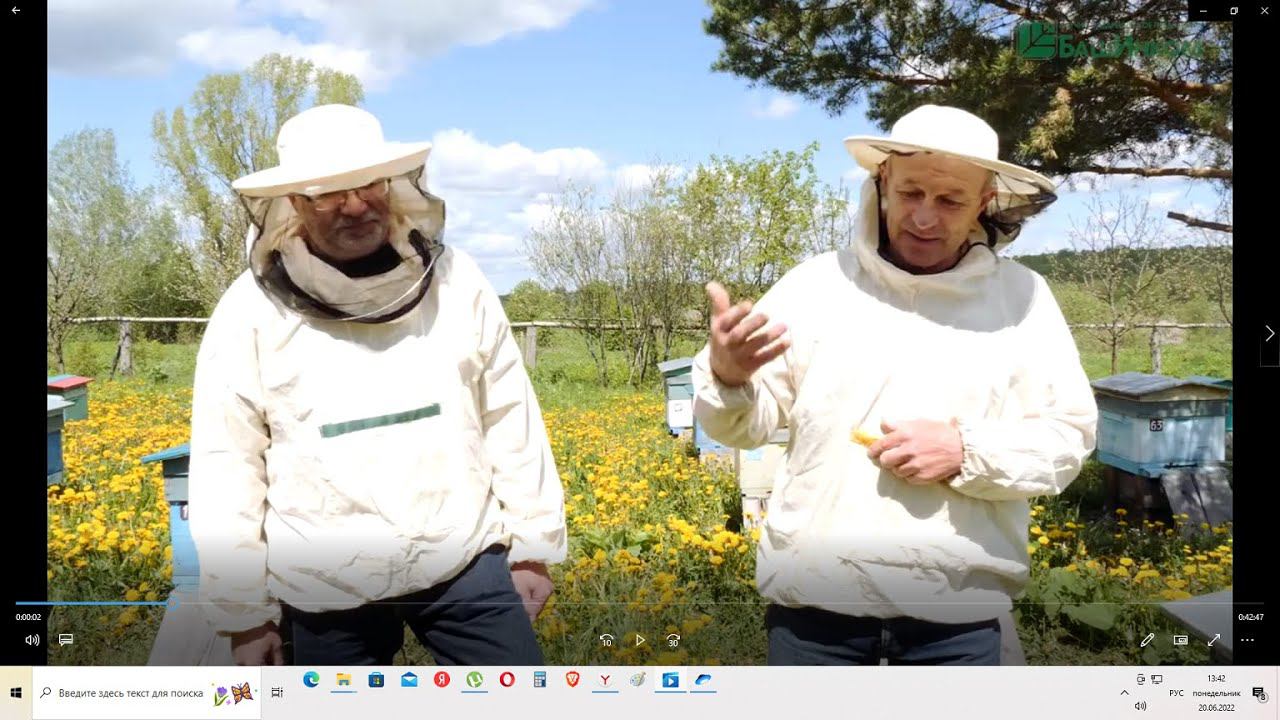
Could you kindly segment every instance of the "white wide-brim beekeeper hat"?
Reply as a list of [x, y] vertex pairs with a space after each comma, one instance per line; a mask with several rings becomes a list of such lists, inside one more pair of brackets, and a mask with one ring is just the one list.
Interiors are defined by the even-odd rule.
[[932, 153], [958, 158], [995, 173], [997, 195], [985, 210], [986, 216], [1000, 224], [1017, 225], [1046, 208], [1057, 199], [1055, 182], [1035, 171], [999, 159], [999, 137], [993, 128], [978, 116], [958, 108], [935, 105], [922, 105], [901, 117], [893, 126], [889, 136], [851, 136], [844, 139], [844, 146], [856, 162], [875, 177], [884, 161], [892, 154]]
[[431, 146], [430, 142], [392, 142], [385, 140], [381, 125], [375, 116], [362, 109], [348, 105], [330, 104], [313, 107], [291, 118], [282, 125], [277, 138], [278, 165], [241, 177], [233, 182], [232, 189], [246, 197], [275, 197], [292, 194], [312, 195], [363, 186], [377, 179], [401, 175], [425, 165]]
[[[307, 317], [373, 323], [395, 320], [413, 308], [427, 293], [435, 260], [443, 250], [444, 202], [426, 190], [425, 164], [432, 145], [428, 142], [387, 142], [378, 119], [365, 110], [348, 105], [328, 104], [307, 109], [283, 123], [277, 137], [278, 165], [240, 177], [231, 185], [249, 212], [252, 224], [246, 240], [249, 266], [256, 281], [274, 300]], [[364, 277], [349, 277], [312, 253], [304, 239], [303, 223], [289, 197], [299, 195], [313, 198], [322, 194], [359, 188], [381, 180], [389, 181], [389, 243], [401, 257], [400, 263], [386, 272]]]

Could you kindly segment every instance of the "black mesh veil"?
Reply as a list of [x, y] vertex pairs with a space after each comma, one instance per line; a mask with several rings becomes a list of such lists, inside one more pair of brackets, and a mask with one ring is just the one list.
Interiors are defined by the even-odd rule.
[[[240, 196], [252, 219], [247, 245], [249, 267], [258, 285], [276, 302], [308, 318], [373, 323], [388, 322], [403, 316], [420, 302], [429, 290], [436, 260], [442, 252], [445, 217], [445, 202], [425, 189], [423, 166], [389, 180], [389, 244], [401, 260], [388, 270], [363, 277], [349, 277], [310, 251], [303, 237], [302, 220], [289, 196], [261, 197]], [[380, 179], [352, 174], [348, 187], [325, 187], [326, 192], [359, 187]]]

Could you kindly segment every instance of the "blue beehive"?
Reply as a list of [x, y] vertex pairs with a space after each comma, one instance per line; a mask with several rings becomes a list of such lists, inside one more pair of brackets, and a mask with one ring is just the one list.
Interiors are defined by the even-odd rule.
[[1135, 372], [1129, 372], [1093, 381], [1099, 412], [1097, 448], [1099, 461], [1133, 474], [1151, 478], [1160, 477], [1165, 469], [1179, 467], [1196, 467], [1221, 463], [1225, 458], [1225, 430], [1229, 390], [1214, 384]]
[[692, 358], [680, 358], [658, 363], [658, 368], [663, 377], [666, 408], [666, 420], [671, 435], [678, 435], [681, 430], [690, 429], [693, 425], [693, 406]]
[[64, 466], [62, 448], [62, 430], [64, 423], [64, 412], [73, 405], [56, 395], [47, 394], [47, 485], [62, 484]]
[[706, 434], [704, 429], [695, 417], [694, 422], [694, 443], [700, 456], [711, 455], [716, 455], [728, 457], [732, 457], [736, 449], [724, 445], [716, 441]]
[[165, 497], [170, 509], [170, 529], [172, 549], [173, 581], [175, 592], [187, 592], [194, 593], [198, 585], [199, 569], [196, 550], [189, 528], [188, 492], [189, 444], [185, 444], [146, 456], [142, 459], [142, 463], [161, 462], [165, 486]]

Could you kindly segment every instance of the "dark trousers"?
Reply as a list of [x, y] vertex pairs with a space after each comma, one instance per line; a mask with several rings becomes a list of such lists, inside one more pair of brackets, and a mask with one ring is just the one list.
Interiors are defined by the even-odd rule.
[[287, 604], [283, 606], [283, 632], [287, 662], [298, 665], [390, 665], [402, 645], [406, 623], [439, 664], [474, 665], [531, 665], [544, 663], [542, 654], [522, 601], [512, 582], [505, 548], [496, 545], [479, 554], [458, 576], [425, 590], [344, 610], [309, 613]]
[[1000, 665], [1001, 633], [998, 619], [966, 624], [944, 624], [903, 617], [884, 619], [850, 616], [811, 607], [792, 608], [771, 604], [766, 611], [769, 665], [878, 665], [883, 658], [893, 665]]

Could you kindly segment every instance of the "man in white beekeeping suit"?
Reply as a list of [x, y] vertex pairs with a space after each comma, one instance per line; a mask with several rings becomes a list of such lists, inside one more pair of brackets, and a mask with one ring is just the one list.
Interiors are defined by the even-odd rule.
[[900, 118], [889, 137], [852, 137], [845, 146], [869, 176], [863, 184], [853, 246], [808, 260], [786, 274], [756, 303], [733, 304], [718, 283], [707, 285], [713, 311], [709, 344], [694, 359], [695, 414], [709, 436], [733, 447], [759, 447], [781, 426], [791, 430], [786, 461], [777, 474], [762, 526], [757, 561], [757, 586], [767, 601], [768, 657], [771, 664], [999, 664], [1002, 622], [1029, 577], [1029, 498], [1060, 493], [1077, 475], [1094, 446], [1097, 408], [1070, 331], [1043, 277], [997, 253], [1016, 237], [1023, 222], [1055, 200], [1051, 180], [998, 158], [998, 136], [986, 122], [962, 109], [925, 105]]
[[391, 664], [408, 625], [440, 664], [541, 664], [532, 623], [553, 590], [546, 566], [564, 559], [566, 538], [562, 490], [538, 405], [497, 295], [471, 258], [442, 244], [445, 204], [426, 190], [425, 166], [430, 144], [386, 142], [378, 120], [362, 109], [323, 104], [284, 122], [278, 137], [279, 165], [240, 178], [232, 185], [251, 214], [249, 270], [228, 289], [213, 312], [197, 358], [192, 417], [189, 518], [200, 564], [200, 598], [212, 627], [229, 638], [238, 664]]

